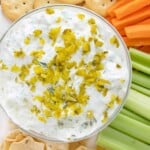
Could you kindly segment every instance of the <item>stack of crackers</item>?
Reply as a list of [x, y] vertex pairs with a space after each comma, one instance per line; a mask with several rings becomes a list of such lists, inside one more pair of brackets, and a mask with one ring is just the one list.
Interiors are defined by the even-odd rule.
[[15, 129], [6, 137], [0, 148], [0, 150], [88, 150], [88, 149], [85, 145], [84, 147], [84, 143], [80, 142], [73, 143], [69, 144], [65, 143], [57, 143], [49, 142], [47, 143], [29, 136], [18, 129]]
[[3, 141], [3, 143], [0, 143], [0, 150], [105, 150], [105, 149], [98, 147], [96, 147], [96, 142], [95, 144], [96, 138], [96, 136], [92, 137], [89, 139], [83, 140], [78, 142], [70, 143], [58, 143], [43, 141], [39, 139], [35, 138], [32, 137], [28, 135], [19, 129], [18, 129], [16, 125], [15, 125], [10, 121], [8, 122], [10, 127], [11, 132], [7, 135]]
[[19, 18], [30, 11], [36, 8], [38, 8], [42, 6], [44, 6], [48, 4], [68, 4], [77, 5], [89, 8], [90, 9], [103, 16], [105, 16], [107, 15], [107, 11], [106, 11], [110, 6], [116, 2], [116, 0], [1, 0], [1, 4], [2, 10], [5, 16], [9, 18], [9, 19], [13, 21]]

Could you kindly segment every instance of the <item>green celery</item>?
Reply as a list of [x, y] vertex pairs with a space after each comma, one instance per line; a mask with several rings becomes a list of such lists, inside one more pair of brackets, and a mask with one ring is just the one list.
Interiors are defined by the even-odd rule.
[[125, 115], [131, 118], [141, 122], [142, 123], [143, 123], [150, 126], [150, 121], [142, 117], [127, 109], [123, 108], [120, 113]]
[[148, 66], [146, 67], [150, 68], [150, 54], [146, 54], [146, 53], [140, 51], [133, 48], [130, 48], [129, 51], [130, 55], [132, 60], [139, 63], [139, 64], [143, 64], [143, 66]]
[[128, 135], [138, 139], [139, 140], [144, 142], [148, 144], [150, 144], [150, 126], [147, 125], [139, 121], [133, 119], [129, 117], [122, 114], [119, 114], [116, 118], [110, 125], [112, 127], [126, 134], [128, 134]]
[[139, 63], [132, 60], [131, 63], [132, 61], [132, 68], [133, 68], [146, 74], [150, 75], [150, 67], [144, 66], [144, 65]]
[[147, 75], [141, 72], [134, 70], [132, 72], [132, 82], [142, 86], [146, 88], [150, 89], [150, 76]]
[[150, 90], [148, 89], [133, 83], [131, 84], [131, 88], [132, 88], [148, 96], [150, 96]]
[[150, 148], [150, 146], [144, 143], [129, 136], [110, 127], [107, 127], [107, 128], [103, 130], [103, 131], [99, 133], [96, 143], [99, 146], [106, 148], [108, 150], [149, 150]]
[[148, 119], [149, 121], [150, 119], [150, 99], [149, 97], [145, 95], [140, 93], [141, 92], [135, 91], [137, 90], [130, 89], [129, 94], [126, 101], [125, 108], [126, 108], [142, 116], [143, 117]]

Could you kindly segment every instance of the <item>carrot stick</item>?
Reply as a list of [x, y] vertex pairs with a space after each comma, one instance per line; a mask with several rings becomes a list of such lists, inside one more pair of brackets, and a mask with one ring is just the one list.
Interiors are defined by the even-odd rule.
[[114, 17], [115, 15], [114, 10], [122, 6], [132, 0], [121, 0], [119, 1], [118, 1], [112, 5], [112, 6], [107, 9], [107, 12], [109, 16]]
[[123, 28], [122, 30], [118, 30], [118, 31], [122, 36], [126, 36], [125, 30]]
[[140, 10], [135, 13], [134, 13], [127, 17], [121, 20], [115, 19], [113, 19], [111, 20], [113, 25], [118, 29], [121, 29], [127, 26], [135, 24], [140, 22], [141, 21], [142, 21], [150, 17], [150, 6], [146, 7]]
[[150, 0], [133, 0], [130, 2], [126, 3], [126, 5], [122, 5], [124, 6], [118, 8], [114, 11], [115, 15], [117, 18], [118, 19], [124, 18], [125, 17], [143, 8], [149, 5], [150, 5]]
[[107, 19], [110, 23], [113, 18], [109, 16], [105, 17], [105, 19]]
[[125, 32], [128, 38], [134, 39], [135, 38], [150, 38], [150, 24], [143, 24], [139, 25], [135, 25], [131, 26], [125, 28]]
[[143, 39], [145, 38], [134, 39], [130, 39], [126, 37], [123, 37], [124, 40], [127, 46], [150, 46], [150, 38], [147, 38]]
[[150, 24], [150, 18], [148, 19], [147, 19], [137, 24]]
[[141, 47], [138, 49], [147, 53], [150, 53], [150, 46], [142, 46], [144, 47]]

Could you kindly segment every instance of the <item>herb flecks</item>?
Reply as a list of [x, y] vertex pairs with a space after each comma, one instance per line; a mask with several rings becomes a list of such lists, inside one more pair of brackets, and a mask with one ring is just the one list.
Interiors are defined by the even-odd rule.
[[62, 121], [58, 120], [57, 123], [59, 128], [63, 128], [64, 124]]
[[40, 61], [37, 62], [43, 67], [48, 68], [48, 64], [44, 62]]

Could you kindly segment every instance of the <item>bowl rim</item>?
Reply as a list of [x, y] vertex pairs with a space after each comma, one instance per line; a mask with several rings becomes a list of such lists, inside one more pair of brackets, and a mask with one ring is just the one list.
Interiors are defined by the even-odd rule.
[[93, 11], [81, 6], [74, 5], [68, 4], [49, 4], [45, 6], [44, 6], [34, 9], [21, 17], [11, 24], [11, 25], [3, 35], [0, 39], [0, 44], [7, 34], [17, 23], [25, 18], [30, 15], [35, 13], [39, 11], [47, 8], [60, 7], [71, 7], [83, 10], [86, 12], [87, 12], [102, 20], [104, 22], [115, 32], [117, 36], [120, 40], [122, 45], [123, 45], [125, 53], [127, 64], [128, 69], [129, 77], [126, 94], [125, 94], [122, 102], [116, 109], [113, 113], [111, 117], [108, 120], [108, 121], [98, 128], [91, 133], [83, 137], [75, 139], [68, 140], [62, 140], [54, 138], [51, 138], [32, 131], [28, 131], [13, 121], [11, 117], [9, 115], [5, 110], [1, 104], [0, 105], [0, 106], [2, 109], [6, 114], [9, 119], [19, 128], [24, 132], [31, 136], [44, 141], [50, 142], [63, 143], [67, 143], [76, 142], [87, 139], [97, 134], [106, 128], [117, 116], [121, 110], [124, 105], [126, 101], [127, 95], [128, 97], [129, 90], [131, 86], [132, 72], [132, 68], [131, 61], [127, 46], [126, 45], [118, 31], [113, 26], [112, 24], [108, 22], [105, 18], [99, 15]]

